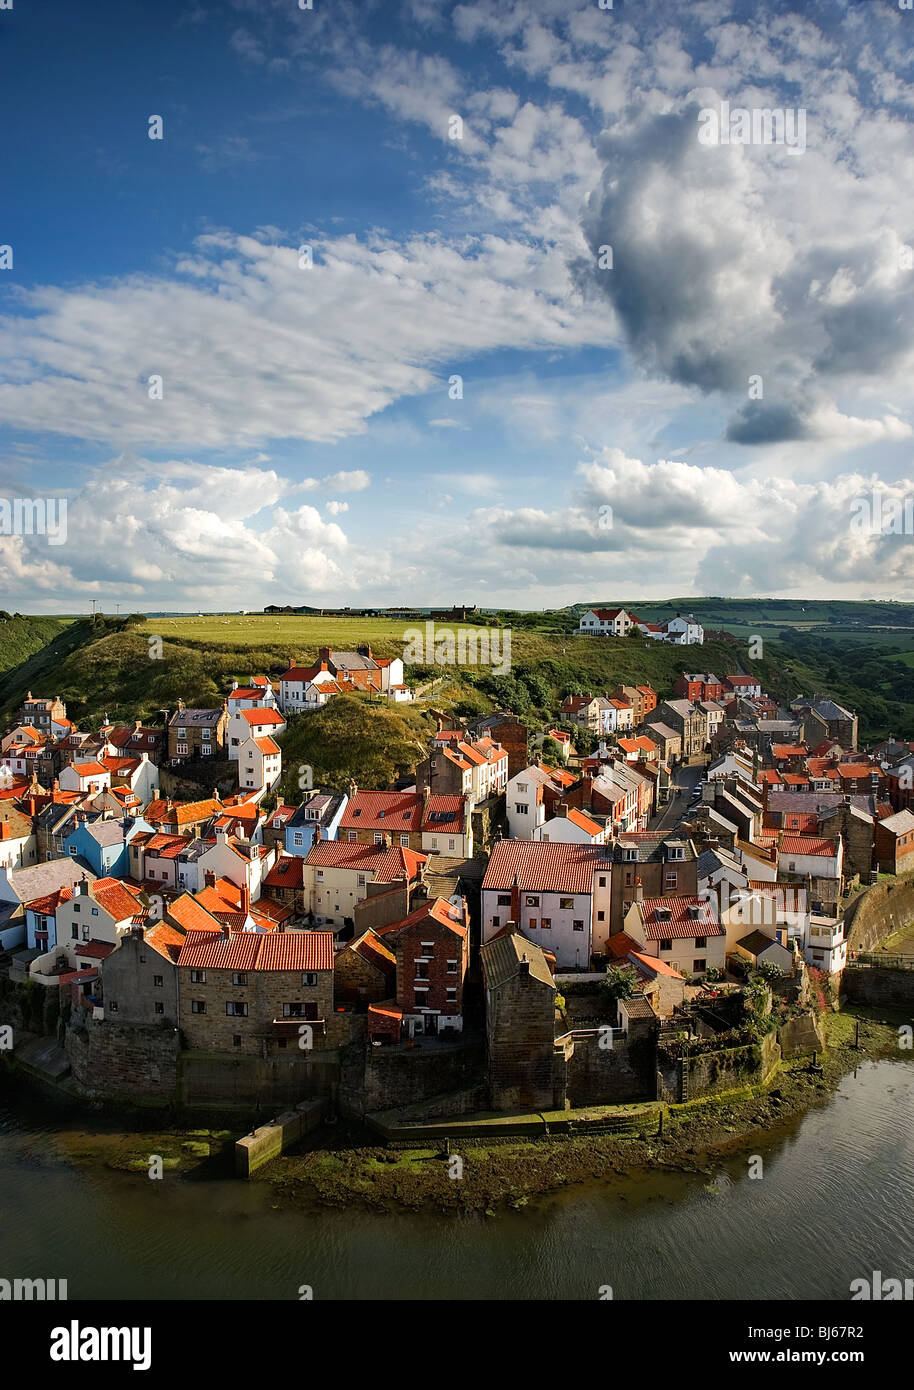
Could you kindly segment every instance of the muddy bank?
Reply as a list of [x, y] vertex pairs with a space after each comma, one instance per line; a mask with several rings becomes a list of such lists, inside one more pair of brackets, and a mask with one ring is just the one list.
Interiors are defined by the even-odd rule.
[[[278, 1158], [257, 1180], [269, 1183], [280, 1206], [321, 1204], [330, 1207], [361, 1205], [382, 1210], [435, 1208], [443, 1211], [496, 1213], [499, 1208], [523, 1206], [532, 1198], [573, 1184], [620, 1177], [641, 1169], [709, 1173], [713, 1160], [753, 1149], [762, 1138], [771, 1139], [796, 1127], [808, 1110], [827, 1101], [843, 1077], [863, 1061], [883, 1058], [910, 1059], [913, 1053], [899, 1050], [897, 1021], [859, 1009], [853, 1013], [827, 1014], [825, 1022], [828, 1051], [820, 1060], [821, 1072], [814, 1071], [806, 1058], [782, 1066], [768, 1090], [753, 1090], [668, 1110], [660, 1137], [652, 1120], [650, 1133], [639, 1136], [583, 1135], [486, 1144], [478, 1139], [451, 1140], [451, 1158], [437, 1149], [390, 1150], [362, 1144], [356, 1135], [339, 1132], [331, 1141], [324, 1130], [301, 1151]], [[859, 1049], [853, 1046], [859, 1020]]]

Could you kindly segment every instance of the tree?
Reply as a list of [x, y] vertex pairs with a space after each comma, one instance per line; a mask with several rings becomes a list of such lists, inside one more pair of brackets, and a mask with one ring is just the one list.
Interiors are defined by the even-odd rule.
[[620, 999], [629, 998], [641, 991], [641, 984], [638, 974], [632, 966], [625, 964], [608, 966], [604, 979], [600, 981], [600, 988], [607, 1000], [615, 1004]]

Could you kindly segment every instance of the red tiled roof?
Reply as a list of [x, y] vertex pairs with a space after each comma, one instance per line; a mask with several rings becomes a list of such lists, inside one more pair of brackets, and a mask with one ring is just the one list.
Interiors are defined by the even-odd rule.
[[[429, 796], [425, 811], [425, 817], [421, 827], [425, 831], [438, 830], [442, 832], [459, 834], [463, 832], [465, 804], [461, 796]], [[446, 821], [440, 819], [441, 815], [454, 817]], [[433, 816], [440, 817], [433, 821]]]
[[468, 929], [461, 919], [461, 912], [444, 898], [439, 897], [421, 904], [398, 923], [374, 929], [379, 936], [398, 933], [421, 922], [431, 919], [463, 938], [467, 939]]
[[340, 830], [359, 829], [397, 833], [420, 830], [422, 822], [423, 799], [420, 793], [358, 791], [348, 802], [340, 823]]
[[[665, 897], [646, 899], [638, 905], [647, 939], [651, 941], [670, 939], [692, 938], [696, 936], [725, 936], [725, 931], [713, 917], [708, 902], [696, 896], [679, 898]], [[689, 907], [698, 907], [701, 913], [697, 918], [689, 917]], [[670, 918], [658, 918], [657, 909], [669, 909]]]
[[167, 910], [169, 916], [183, 928], [185, 932], [193, 930], [219, 930], [219, 923], [199, 900], [193, 896], [185, 893], [170, 904]]
[[[251, 726], [265, 725], [279, 725], [285, 722], [281, 714], [271, 708], [255, 708], [237, 711]], [[233, 692], [236, 697], [241, 692]]]
[[75, 763], [70, 764], [79, 777], [83, 777], [94, 776], [106, 773], [108, 769], [99, 762]]
[[89, 886], [89, 895], [117, 921], [121, 921], [136, 914], [138, 910], [137, 895], [125, 886], [122, 881], [110, 877], [95, 879]]
[[176, 962], [185, 940], [185, 933], [174, 929], [166, 923], [160, 922], [150, 929], [145, 936], [145, 942], [153, 948], [156, 952], [172, 962]]
[[333, 970], [333, 932], [308, 931], [271, 934], [238, 932], [228, 937], [220, 936], [215, 938], [209, 933], [189, 933], [181, 950], [177, 963], [180, 968], [249, 971], [259, 970], [308, 972]]
[[304, 861], [300, 855], [281, 855], [263, 881], [264, 886], [275, 888], [298, 888], [302, 886]]
[[482, 887], [503, 892], [510, 891], [516, 875], [520, 891], [576, 893], [590, 894], [593, 874], [599, 868], [611, 872], [611, 861], [603, 856], [600, 848], [594, 846], [537, 841], [503, 840], [494, 845]]
[[281, 750], [272, 737], [257, 737], [254, 741], [259, 750], [266, 755], [274, 755], [279, 754]]
[[808, 836], [785, 835], [779, 847], [780, 855], [809, 855], [825, 857], [836, 857], [838, 850], [838, 846], [836, 841], [830, 839]]
[[609, 953], [618, 960], [633, 959], [637, 968], [641, 968], [642, 972], [682, 979], [682, 975], [658, 957], [649, 956], [642, 951], [640, 944], [623, 932], [619, 932], [609, 938], [607, 942]]
[[350, 868], [376, 873], [380, 881], [391, 881], [406, 873], [411, 880], [418, 874], [419, 866], [427, 862], [427, 856], [399, 846], [388, 848], [382, 845], [367, 845], [354, 842], [328, 841], [321, 840], [312, 845], [305, 862], [318, 867]]

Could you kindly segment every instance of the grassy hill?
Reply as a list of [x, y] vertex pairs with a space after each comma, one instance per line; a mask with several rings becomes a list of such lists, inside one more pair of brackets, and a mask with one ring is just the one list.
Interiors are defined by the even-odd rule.
[[0, 615], [0, 675], [21, 666], [72, 626], [74, 619], [55, 617], [11, 615], [2, 611]]
[[[406, 678], [426, 689], [427, 702], [410, 707], [342, 700], [295, 723], [287, 735], [286, 766], [312, 765], [315, 779], [341, 783], [351, 776], [367, 786], [366, 767], [375, 769], [370, 781], [380, 786], [413, 760], [433, 724], [429, 708], [462, 718], [497, 707], [511, 707], [533, 728], [556, 719], [561, 698], [570, 692], [603, 692], [619, 683], [650, 682], [663, 699], [683, 669], [702, 668], [724, 675], [738, 670], [757, 673], [771, 693], [787, 701], [798, 693], [826, 692], [859, 711], [862, 741], [890, 734], [914, 738], [914, 633], [888, 627], [843, 627], [830, 621], [829, 605], [817, 604], [809, 626], [792, 626], [800, 606], [794, 605], [778, 620], [760, 622], [760, 601], [751, 613], [733, 611], [749, 634], [763, 637], [763, 658], [749, 658], [747, 636], [721, 635], [691, 650], [636, 637], [609, 639], [578, 636], [576, 612], [507, 615], [511, 629], [511, 670], [499, 677], [486, 667], [409, 667]], [[5, 724], [29, 687], [37, 694], [61, 694], [73, 719], [91, 727], [103, 717], [152, 720], [182, 697], [188, 705], [212, 705], [224, 697], [234, 677], [243, 682], [253, 673], [280, 674], [291, 656], [310, 662], [323, 644], [348, 650], [368, 641], [377, 655], [402, 655], [407, 624], [385, 620], [298, 615], [235, 615], [198, 618], [15, 618], [0, 622], [0, 723]], [[834, 605], [844, 623], [851, 608], [898, 619], [913, 610], [902, 605]], [[709, 599], [701, 616], [709, 627], [742, 601]], [[682, 602], [679, 606], [698, 613], [699, 601]]]

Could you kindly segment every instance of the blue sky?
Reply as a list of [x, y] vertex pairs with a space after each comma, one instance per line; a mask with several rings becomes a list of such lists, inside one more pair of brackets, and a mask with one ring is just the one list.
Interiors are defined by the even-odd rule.
[[[898, 499], [911, 491], [914, 195], [912, 128], [914, 14], [889, 1], [758, 6], [703, 0], [683, 10], [652, 0], [601, 10], [596, 0], [369, 3], [226, 0], [151, 5], [17, 0], [0, 15], [0, 99], [4, 136], [0, 244], [13, 247], [13, 269], [0, 271], [0, 497], [66, 497], [67, 542], [0, 533], [0, 606], [25, 610], [258, 607], [264, 603], [475, 603], [532, 606], [686, 593], [914, 597], [912, 537], [849, 530], [852, 503], [875, 487]], [[742, 108], [803, 108], [806, 147], [699, 143], [699, 113], [725, 101]], [[163, 117], [164, 139], [147, 139], [149, 116]], [[613, 246], [612, 270], [597, 264], [604, 245]]]

